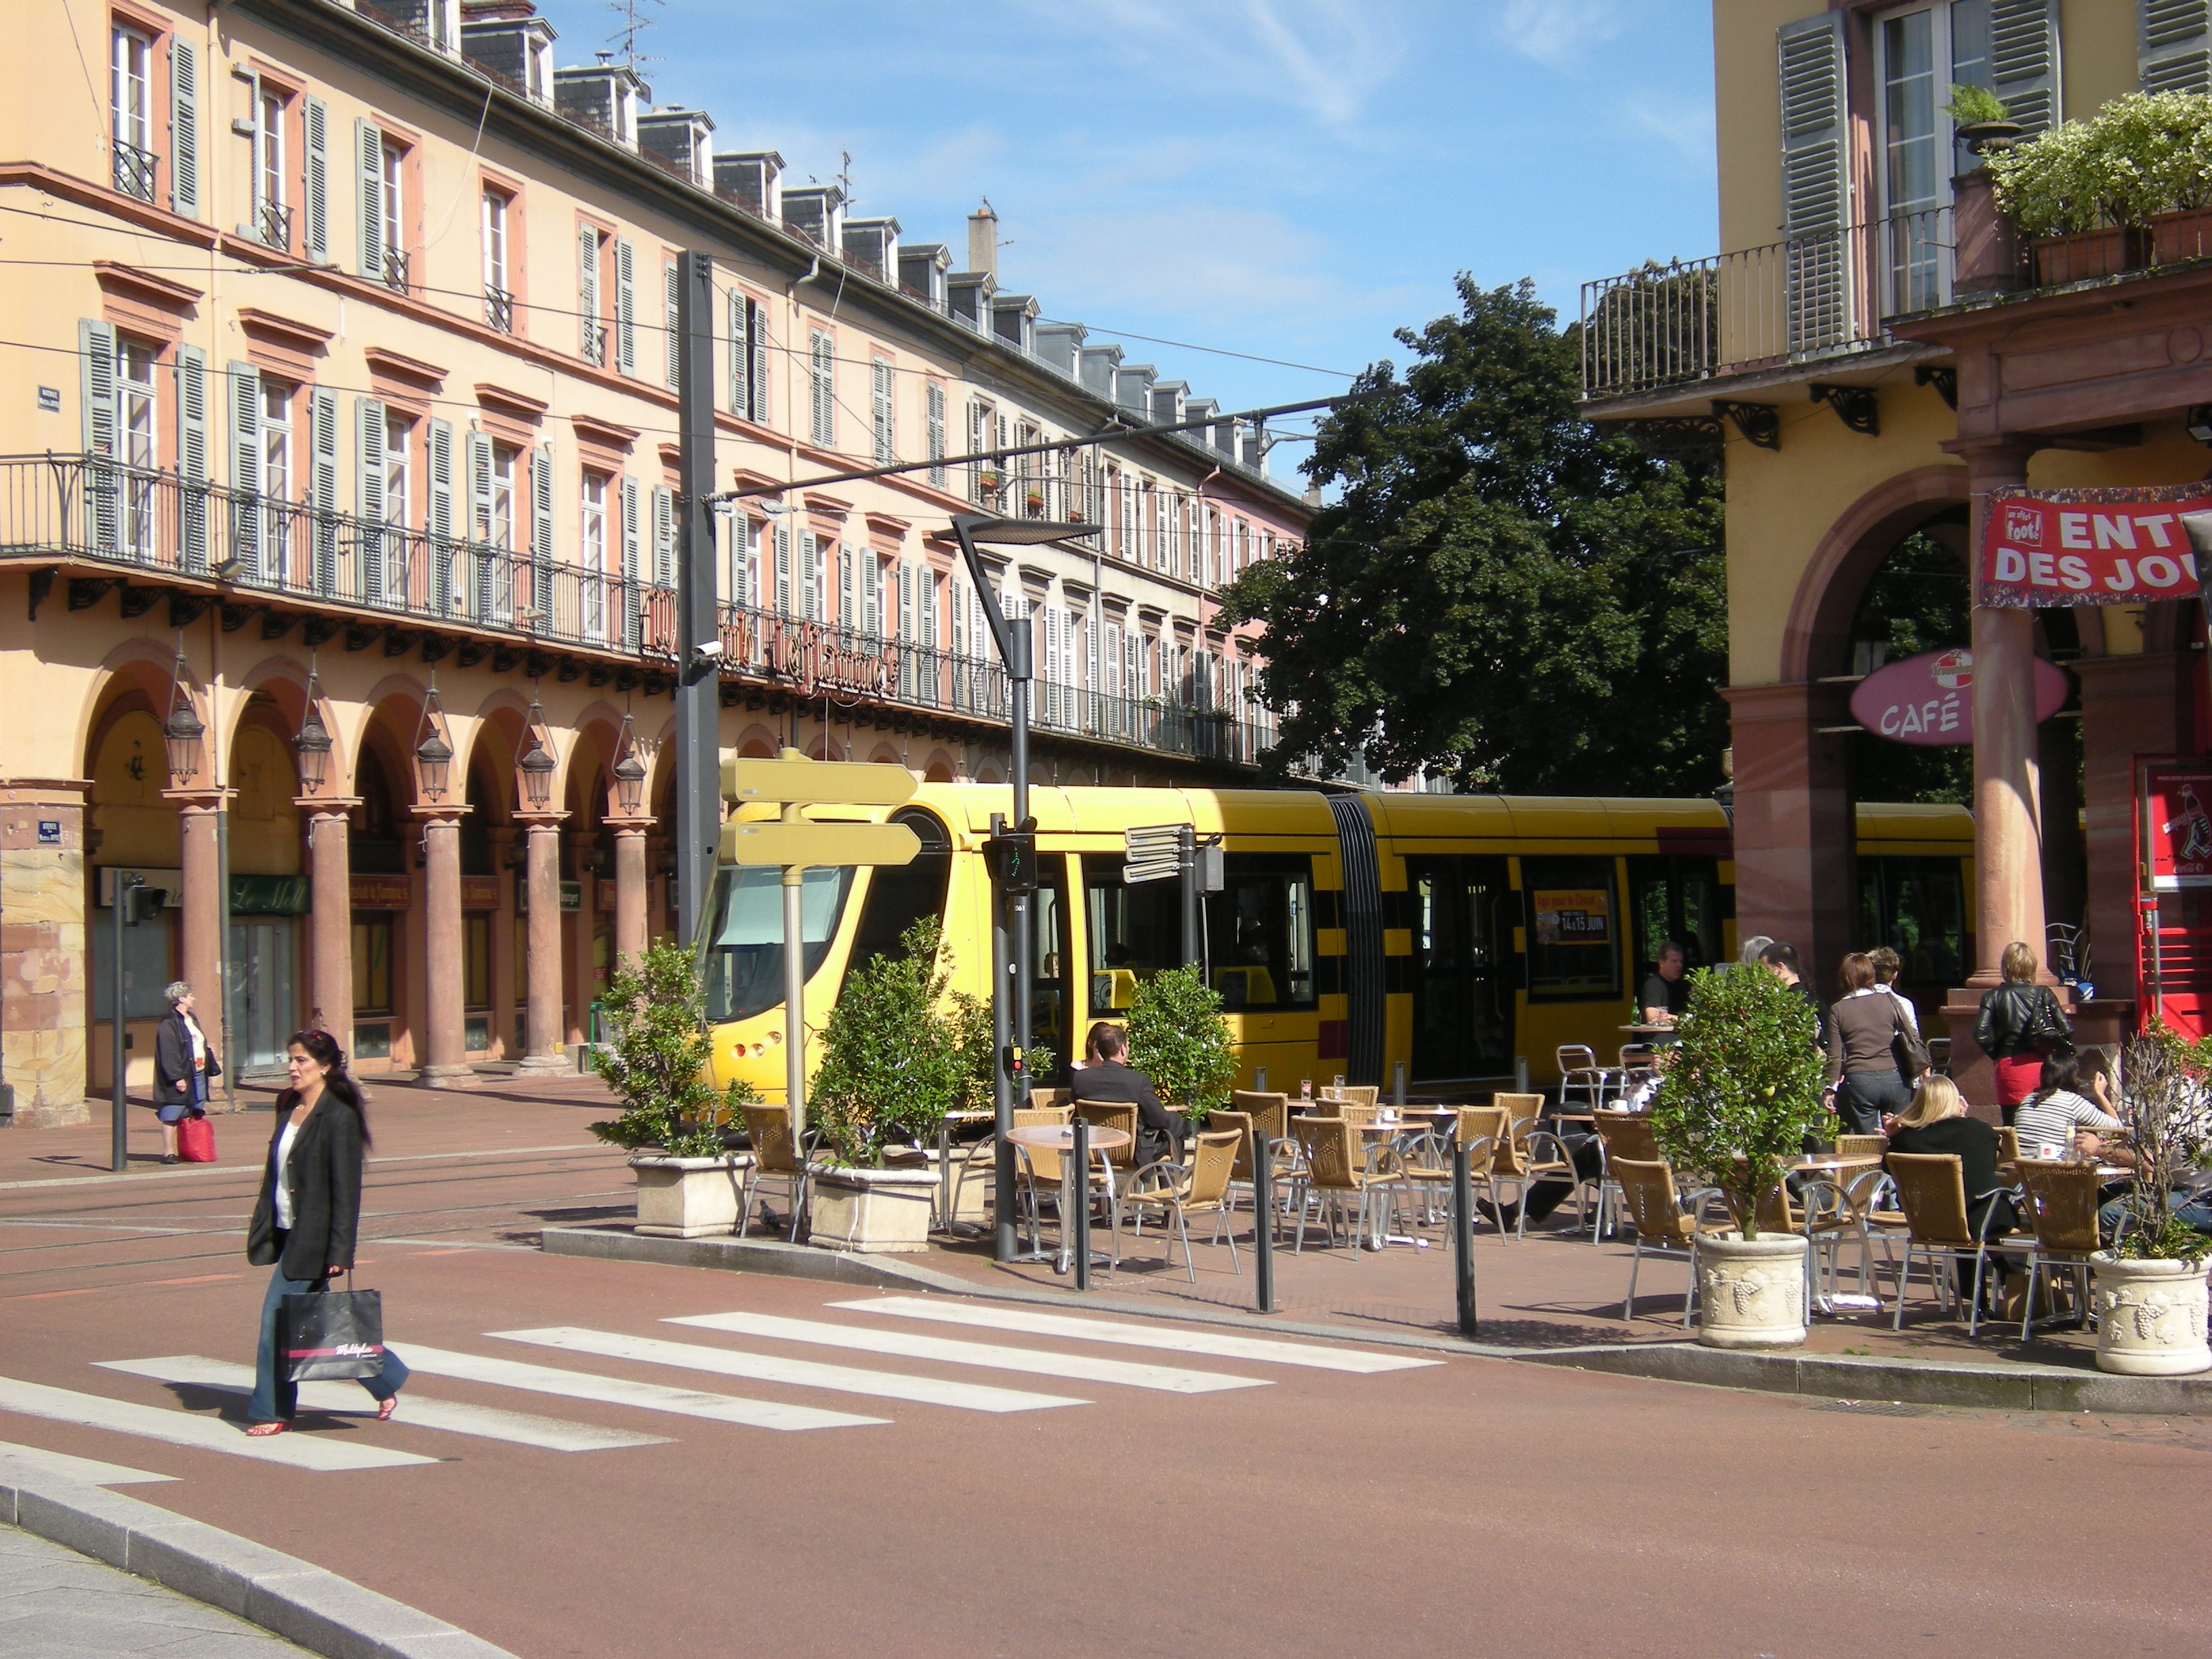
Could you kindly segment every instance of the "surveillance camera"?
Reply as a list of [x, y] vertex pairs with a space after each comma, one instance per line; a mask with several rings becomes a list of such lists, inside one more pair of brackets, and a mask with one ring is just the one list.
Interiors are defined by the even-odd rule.
[[720, 659], [724, 653], [724, 646], [718, 638], [702, 642], [696, 648], [696, 654], [700, 659], [713, 660]]

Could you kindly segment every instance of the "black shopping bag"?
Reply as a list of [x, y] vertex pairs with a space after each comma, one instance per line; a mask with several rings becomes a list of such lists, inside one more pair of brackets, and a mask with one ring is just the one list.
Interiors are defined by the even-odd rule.
[[281, 1320], [281, 1358], [290, 1381], [368, 1378], [381, 1374], [384, 1358], [380, 1293], [374, 1291], [319, 1291], [284, 1296]]

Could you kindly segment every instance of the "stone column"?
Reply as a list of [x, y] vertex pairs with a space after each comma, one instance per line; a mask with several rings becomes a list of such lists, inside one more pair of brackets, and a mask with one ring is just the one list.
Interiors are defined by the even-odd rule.
[[1854, 904], [1855, 820], [1847, 791], [1844, 739], [1818, 728], [1841, 725], [1847, 718], [1842, 688], [1802, 683], [1729, 687], [1734, 767], [1733, 823], [1738, 939], [1763, 934], [1795, 945], [1808, 978], [1819, 987], [1850, 943]]
[[[1972, 613], [1974, 664], [1974, 808], [1977, 869], [1977, 966], [1969, 986], [1982, 990], [2001, 982], [2000, 957], [2007, 942], [2025, 939], [2041, 958], [2045, 949], [2035, 709], [2033, 613], [2025, 609], [1978, 605]], [[2029, 445], [2002, 441], [1968, 452], [1973, 568], [1978, 580], [1990, 493], [2025, 483]]]
[[[219, 1042], [223, 1024], [224, 987], [222, 982], [223, 896], [221, 892], [219, 817], [230, 791], [170, 790], [164, 796], [179, 803], [183, 887], [181, 907], [181, 976], [194, 988], [196, 1019], [212, 1041]], [[218, 1052], [217, 1059], [227, 1069], [234, 1063], [232, 1054]]]
[[647, 834], [654, 821], [647, 816], [632, 817], [613, 817], [605, 821], [614, 834], [615, 917], [613, 932], [614, 968], [618, 970], [624, 961], [641, 956], [648, 946], [649, 884], [647, 878]]
[[512, 826], [495, 826], [487, 833], [496, 884], [500, 900], [491, 921], [488, 969], [490, 978], [490, 1010], [494, 1052], [503, 1058], [517, 1058], [514, 982], [515, 973], [514, 872], [510, 865], [517, 832]]
[[526, 945], [526, 1051], [518, 1068], [523, 1073], [550, 1073], [569, 1070], [562, 1059], [559, 1025], [562, 1001], [562, 979], [559, 853], [559, 824], [568, 815], [561, 812], [518, 814], [527, 833], [528, 929]]
[[90, 1121], [87, 923], [112, 926], [112, 917], [94, 910], [87, 917], [84, 786], [0, 781], [0, 889], [5, 895], [4, 926], [0, 926], [1, 1070], [13, 1091], [13, 1118], [0, 1098], [0, 1127], [64, 1127]]
[[312, 1018], [315, 1025], [331, 1033], [349, 1053], [354, 1046], [351, 1031], [353, 1009], [349, 811], [361, 803], [356, 799], [301, 797], [295, 803], [307, 817], [311, 901], [308, 951]]
[[423, 958], [426, 999], [426, 1040], [418, 1078], [426, 1086], [447, 1087], [467, 1085], [476, 1075], [465, 1059], [459, 822], [466, 806], [417, 806], [411, 809], [422, 823], [425, 865], [425, 948]]

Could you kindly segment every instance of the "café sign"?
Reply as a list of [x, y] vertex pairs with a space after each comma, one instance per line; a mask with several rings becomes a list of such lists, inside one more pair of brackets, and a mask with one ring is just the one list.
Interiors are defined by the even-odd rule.
[[[1921, 746], [1966, 745], [1972, 741], [1974, 676], [1973, 653], [1962, 647], [1923, 653], [1880, 667], [1861, 682], [1853, 692], [1849, 708], [1855, 720], [1868, 731], [1898, 742]], [[2045, 659], [2035, 659], [2036, 721], [2046, 720], [2064, 706], [2071, 690], [2066, 672]]]

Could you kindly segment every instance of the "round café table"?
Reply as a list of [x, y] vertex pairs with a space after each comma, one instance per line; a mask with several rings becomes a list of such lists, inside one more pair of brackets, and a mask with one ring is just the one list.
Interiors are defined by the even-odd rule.
[[[1012, 1145], [1034, 1150], [1052, 1150], [1061, 1153], [1062, 1184], [1060, 1221], [1062, 1238], [1056, 1261], [1056, 1273], [1066, 1273], [1071, 1266], [1072, 1254], [1068, 1219], [1081, 1192], [1079, 1172], [1073, 1157], [1074, 1131], [1073, 1124], [1021, 1127], [1008, 1131], [1006, 1138]], [[1087, 1139], [1090, 1151], [1111, 1152], [1130, 1146], [1134, 1138], [1126, 1131], [1095, 1125], [1090, 1125]], [[1093, 1253], [1110, 1264], [1112, 1258], [1103, 1253]]]

